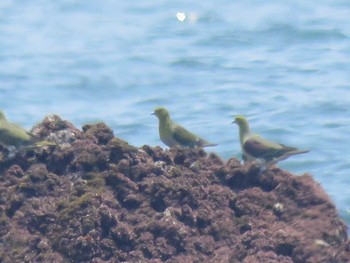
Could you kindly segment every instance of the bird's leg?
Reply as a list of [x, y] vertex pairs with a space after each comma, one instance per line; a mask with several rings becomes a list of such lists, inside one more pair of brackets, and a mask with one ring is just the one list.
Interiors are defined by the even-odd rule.
[[259, 167], [259, 175], [265, 171], [266, 171], [268, 167], [266, 161], [263, 159], [258, 158], [256, 159], [250, 159], [249, 161], [251, 164], [256, 166]]
[[249, 161], [247, 156], [243, 153], [242, 154], [242, 162], [245, 163]]
[[259, 175], [268, 169], [269, 167], [266, 162], [265, 160], [261, 159], [257, 159], [256, 162], [258, 164], [259, 168]]

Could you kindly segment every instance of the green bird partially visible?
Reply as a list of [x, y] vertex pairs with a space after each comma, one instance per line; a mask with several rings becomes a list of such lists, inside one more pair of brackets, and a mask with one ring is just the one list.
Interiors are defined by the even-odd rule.
[[0, 143], [4, 146], [13, 146], [17, 147], [30, 144], [32, 135], [26, 131], [21, 127], [16, 124], [8, 122], [3, 112], [1, 110], [0, 113]]
[[17, 148], [21, 146], [24, 146], [33, 145], [41, 147], [42, 146], [53, 146], [57, 144], [46, 141], [40, 141], [33, 135], [20, 126], [16, 124], [9, 122], [2, 111], [0, 111], [0, 145], [5, 146], [3, 147], [14, 146]]
[[151, 114], [156, 116], [159, 120], [159, 134], [161, 141], [165, 144], [170, 147], [174, 147], [178, 146], [183, 147], [191, 147], [189, 148], [199, 147], [216, 146], [216, 144], [210, 143], [182, 127], [171, 120], [169, 113], [164, 107], [159, 107], [154, 110], [155, 111]]
[[250, 160], [259, 159], [264, 161], [267, 163], [275, 163], [279, 161], [287, 158], [292, 155], [301, 154], [309, 152], [309, 150], [300, 150], [294, 147], [287, 146], [261, 138], [260, 136], [251, 132], [248, 122], [245, 117], [237, 115], [233, 123], [236, 123], [239, 127], [239, 132], [240, 142], [243, 154], [244, 159]]

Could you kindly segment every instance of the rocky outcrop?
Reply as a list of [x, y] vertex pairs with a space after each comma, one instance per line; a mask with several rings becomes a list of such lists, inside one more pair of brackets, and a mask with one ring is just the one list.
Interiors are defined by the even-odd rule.
[[225, 162], [216, 155], [207, 153], [201, 149], [176, 149], [164, 150], [159, 147], [144, 146], [137, 148], [114, 136], [112, 130], [104, 124], [85, 125], [80, 131], [67, 121], [63, 121], [57, 116], [50, 116], [33, 128], [32, 132], [44, 139], [56, 142], [56, 147], [35, 147], [23, 149], [14, 154], [5, 149], [0, 151], [0, 262], [221, 262], [350, 262], [350, 243], [347, 236], [347, 227], [339, 218], [335, 206], [320, 186], [307, 174], [297, 176], [275, 167], [261, 173], [255, 165], [241, 165], [239, 161], [233, 158]]

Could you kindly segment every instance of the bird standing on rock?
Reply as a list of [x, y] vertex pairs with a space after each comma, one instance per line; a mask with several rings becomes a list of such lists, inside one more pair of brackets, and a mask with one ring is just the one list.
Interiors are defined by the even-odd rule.
[[6, 147], [9, 146], [13, 146], [17, 147], [30, 144], [32, 135], [26, 131], [21, 127], [20, 126], [13, 123], [8, 122], [3, 112], [1, 110], [0, 112], [0, 144]]
[[181, 126], [172, 121], [168, 112], [164, 107], [159, 107], [154, 110], [155, 111], [151, 114], [156, 116], [159, 120], [159, 133], [161, 141], [165, 144], [170, 147], [180, 146], [181, 147], [191, 147], [189, 148], [200, 147], [215, 146], [216, 144], [210, 143], [196, 135], [190, 132]]
[[58, 144], [52, 142], [44, 141], [40, 141], [32, 134], [28, 132], [20, 126], [16, 124], [9, 122], [2, 111], [0, 111], [0, 144], [4, 147], [13, 146], [17, 148], [23, 146], [27, 146], [32, 145], [40, 147], [45, 146], [55, 146]]
[[241, 116], [237, 116], [234, 121], [239, 127], [240, 144], [242, 149], [243, 155], [247, 160], [258, 159], [263, 160], [266, 164], [271, 165], [276, 163], [287, 158], [292, 155], [301, 154], [309, 152], [309, 150], [298, 150], [297, 148], [288, 146], [270, 141], [262, 138], [258, 135], [251, 132], [249, 126], [248, 122], [245, 117]]

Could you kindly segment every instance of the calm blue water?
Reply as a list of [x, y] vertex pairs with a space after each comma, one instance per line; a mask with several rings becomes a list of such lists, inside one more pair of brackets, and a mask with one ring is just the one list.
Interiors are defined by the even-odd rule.
[[[113, 128], [116, 135], [136, 146], [147, 144], [165, 146], [159, 141], [156, 118], [149, 115], [155, 106], [167, 106], [174, 120], [210, 141], [221, 144], [211, 149], [224, 158], [240, 155], [237, 128], [231, 124], [233, 114], [242, 114], [248, 117], [254, 130], [266, 137], [293, 146], [312, 149], [309, 154], [297, 156], [280, 163], [281, 167], [298, 174], [310, 172], [334, 200], [342, 217], [350, 224], [350, 154], [349, 145], [350, 123], [350, 2], [344, 0], [310, 1], [248, 1], [186, 1], [54, 1], [29, 1], [1, 0], [0, 5], [0, 106], [10, 119], [29, 129], [47, 114], [55, 113], [79, 126], [87, 122], [103, 121]], [[176, 12], [184, 12], [187, 18], [181, 23], [176, 16]]]

